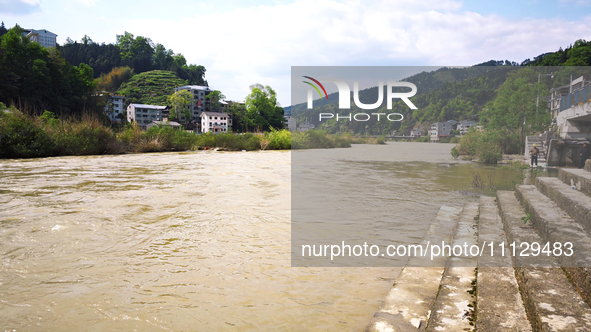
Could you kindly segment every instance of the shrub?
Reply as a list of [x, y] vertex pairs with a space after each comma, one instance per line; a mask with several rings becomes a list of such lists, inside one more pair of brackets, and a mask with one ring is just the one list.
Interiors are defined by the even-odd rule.
[[502, 158], [502, 154], [500, 149], [497, 145], [492, 142], [485, 142], [479, 146], [480, 148], [477, 153], [477, 156], [480, 163], [489, 164], [497, 164]]
[[286, 149], [291, 149], [292, 139], [292, 135], [289, 131], [284, 129], [279, 131], [271, 129], [271, 131], [264, 134], [261, 140], [261, 149], [279, 150]]
[[195, 147], [198, 148], [213, 148], [215, 147], [231, 151], [239, 151], [244, 150], [248, 151], [259, 150], [261, 147], [261, 136], [250, 133], [242, 134], [235, 134], [229, 133], [217, 134], [205, 133], [197, 136]]
[[451, 150], [451, 154], [454, 159], [457, 159], [458, 158], [460, 154], [458, 148], [457, 150], [457, 146], [454, 146]]
[[477, 156], [480, 162], [486, 164], [495, 164], [502, 159], [502, 155], [503, 147], [509, 148], [509, 144], [513, 144], [511, 136], [507, 133], [500, 131], [487, 130], [483, 132], [471, 131], [462, 137], [459, 147], [459, 154], [463, 155], [467, 155], [471, 157]]
[[46, 128], [55, 144], [57, 149], [57, 155], [92, 155], [114, 153], [119, 153], [123, 152], [123, 148], [117, 141], [115, 134], [108, 128], [104, 126], [96, 119], [87, 118], [80, 122], [64, 121], [57, 125], [52, 125], [50, 120]]
[[24, 158], [43, 157], [50, 156], [55, 154], [56, 146], [49, 136], [35, 119], [27, 116], [16, 110], [9, 112], [0, 109], [0, 158]]

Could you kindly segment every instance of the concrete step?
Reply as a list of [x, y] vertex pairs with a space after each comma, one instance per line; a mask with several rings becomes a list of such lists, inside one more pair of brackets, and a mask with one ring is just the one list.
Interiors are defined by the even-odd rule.
[[539, 191], [553, 201], [572, 218], [586, 229], [588, 233], [591, 233], [591, 198], [582, 193], [577, 190], [573, 190], [570, 186], [564, 183], [559, 178], [543, 177], [537, 177], [535, 184]]
[[[521, 256], [521, 251], [512, 256], [515, 267], [515, 274], [519, 284], [519, 288], [530, 321], [534, 331], [586, 331], [591, 330], [591, 309], [579, 294], [563, 270], [559, 267], [548, 267], [554, 265], [553, 258], [546, 256], [539, 256], [535, 262], [530, 259], [533, 252], [529, 249], [528, 256]], [[509, 191], [497, 191], [497, 198], [501, 216], [509, 242], [522, 243], [545, 243], [530, 225], [524, 225], [522, 218], [527, 214], [519, 203], [513, 192]], [[529, 264], [539, 265], [544, 267], [533, 267]]]
[[[438, 293], [443, 273], [447, 264], [447, 256], [438, 256], [432, 260], [428, 257], [411, 257], [397, 279], [367, 328], [366, 331], [418, 331], [425, 331], [435, 301]], [[420, 244], [423, 248], [429, 243], [439, 243], [443, 241], [450, 243], [462, 208], [442, 206], [435, 220], [430, 226]]]
[[[477, 257], [450, 257], [440, 285], [440, 289], [427, 326], [427, 331], [464, 331], [473, 329], [473, 324], [475, 295], [474, 292], [476, 277]], [[460, 216], [457, 228], [453, 239], [452, 246], [477, 245], [478, 241], [476, 221], [479, 207], [477, 202], [466, 203]]]
[[523, 218], [526, 217], [526, 212], [517, 199], [514, 191], [497, 191], [497, 201], [499, 212], [505, 232], [507, 240], [507, 246], [512, 243], [515, 243], [515, 253], [518, 255], [514, 255], [513, 247], [509, 251], [512, 261], [512, 266], [522, 267], [533, 266], [560, 267], [554, 260], [546, 255], [533, 255], [531, 249], [522, 253], [523, 249], [528, 249], [526, 245], [520, 243], [546, 243], [536, 232], [531, 221], [524, 222]]
[[590, 159], [586, 161], [584, 169], [588, 172], [591, 172], [591, 159]]
[[591, 197], [591, 173], [583, 169], [559, 168], [558, 178], [570, 187], [575, 186], [577, 190]]
[[585, 301], [591, 305], [591, 239], [582, 226], [576, 222], [567, 213], [562, 210], [550, 199], [538, 191], [535, 186], [527, 185], [518, 185], [515, 194], [524, 207], [526, 213], [530, 214], [531, 218], [531, 222], [543, 240], [553, 243], [557, 242], [563, 244], [571, 241], [573, 249], [573, 255], [569, 257], [563, 255], [555, 258], [555, 262], [556, 260], [568, 274], [570, 278]]
[[531, 185], [517, 185], [515, 193], [517, 198], [521, 203], [526, 213], [530, 215], [532, 224], [543, 240], [554, 243], [557, 242], [564, 246], [568, 243], [572, 243], [572, 256], [561, 255], [556, 257], [560, 266], [567, 267], [591, 267], [591, 238], [584, 228], [559, 207], [551, 199], [539, 192], [535, 186]]
[[[533, 331], [527, 317], [512, 264], [507, 247], [506, 252], [503, 256], [499, 254], [491, 256], [484, 254], [478, 258], [477, 291], [477, 311], [476, 330], [481, 331]], [[479, 227], [479, 241], [481, 246], [484, 241], [497, 244], [506, 240], [494, 197], [481, 197], [480, 202]]]

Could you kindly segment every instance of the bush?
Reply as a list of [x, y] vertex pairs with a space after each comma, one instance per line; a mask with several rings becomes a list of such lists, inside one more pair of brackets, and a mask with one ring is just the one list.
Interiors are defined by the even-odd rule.
[[200, 149], [205, 148], [219, 148], [230, 151], [239, 151], [244, 150], [248, 151], [259, 150], [261, 147], [261, 136], [250, 133], [242, 134], [236, 134], [228, 133], [218, 134], [204, 133], [206, 134], [197, 135], [197, 138], [195, 147]]
[[497, 145], [492, 142], [484, 142], [480, 147], [479, 151], [477, 152], [477, 156], [480, 163], [487, 164], [497, 164], [502, 158], [502, 154], [500, 149]]
[[261, 149], [265, 150], [266, 149], [274, 150], [291, 149], [292, 137], [291, 133], [287, 130], [283, 129], [278, 131], [277, 130], [273, 130], [264, 134], [261, 140]]
[[55, 155], [56, 147], [54, 143], [49, 136], [43, 129], [38, 121], [31, 117], [25, 115], [14, 109], [9, 112], [5, 112], [2, 108], [0, 115], [0, 158], [26, 158], [43, 157]]
[[454, 146], [451, 150], [451, 154], [454, 159], [457, 159], [458, 158], [460, 154], [458, 148], [457, 150], [457, 146]]
[[463, 155], [467, 155], [471, 157], [477, 156], [480, 162], [486, 164], [495, 164], [502, 159], [503, 147], [510, 149], [511, 144], [514, 144], [511, 135], [502, 131], [487, 130], [483, 132], [478, 132], [472, 130], [462, 137], [459, 147], [459, 154]]
[[57, 123], [49, 116], [45, 130], [49, 133], [57, 149], [57, 155], [91, 155], [115, 153], [121, 153], [124, 149], [117, 141], [115, 134], [108, 128], [102, 125], [97, 119], [87, 118], [80, 122], [64, 121]]

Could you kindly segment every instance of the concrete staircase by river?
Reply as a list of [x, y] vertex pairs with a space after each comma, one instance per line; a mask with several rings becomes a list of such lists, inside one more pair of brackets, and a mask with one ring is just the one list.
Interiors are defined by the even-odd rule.
[[536, 144], [536, 146], [540, 152], [538, 158], [538, 162], [546, 162], [546, 151], [544, 147], [543, 146], [543, 140], [541, 136], [526, 136], [525, 157], [528, 162], [529, 162], [530, 158], [530, 151], [533, 146], [533, 144]]
[[[490, 249], [481, 256], [455, 257], [437, 257], [432, 267], [422, 267], [419, 258], [411, 258], [396, 281], [366, 330], [373, 331], [591, 331], [591, 218], [591, 159], [584, 169], [560, 169], [558, 178], [538, 177], [533, 185], [517, 185], [515, 191], [498, 191], [496, 197], [481, 197], [479, 203], [468, 203], [461, 209], [443, 207], [423, 239], [423, 244], [445, 241], [452, 245], [488, 247], [494, 242], [495, 255], [490, 257]], [[521, 243], [538, 243], [553, 250], [554, 243], [560, 243], [564, 251], [566, 242], [573, 243], [573, 255], [532, 255], [539, 250]], [[499, 244], [505, 242], [503, 256]], [[516, 250], [514, 254], [510, 243], [515, 243]]]

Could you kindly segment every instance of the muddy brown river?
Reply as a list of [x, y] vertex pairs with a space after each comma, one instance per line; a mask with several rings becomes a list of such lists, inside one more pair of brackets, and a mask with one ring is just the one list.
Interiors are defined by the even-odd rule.
[[[0, 330], [15, 331], [259, 331], [270, 330], [293, 331], [360, 331], [368, 324], [399, 272], [399, 267], [290, 267], [291, 165], [292, 151], [235, 152], [199, 151], [193, 152], [81, 157], [64, 157], [22, 160], [0, 160]], [[474, 172], [480, 172], [500, 189], [510, 188], [519, 178], [519, 171], [488, 167], [451, 159], [449, 144], [389, 143], [385, 146], [354, 145], [352, 149], [293, 151], [342, 160], [357, 150], [355, 162], [369, 163], [381, 171], [394, 173], [398, 181], [380, 190], [397, 192], [387, 197], [389, 204], [398, 204], [392, 212], [393, 227], [401, 227], [400, 240], [420, 238], [442, 204], [458, 206], [478, 198], [460, 191], [472, 189]], [[400, 226], [412, 218], [413, 227]]]

